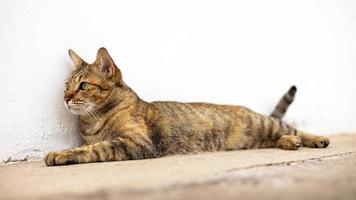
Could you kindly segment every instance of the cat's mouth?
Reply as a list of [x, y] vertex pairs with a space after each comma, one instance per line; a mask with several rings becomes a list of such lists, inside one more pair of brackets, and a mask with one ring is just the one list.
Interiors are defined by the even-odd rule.
[[85, 115], [91, 112], [90, 110], [84, 101], [80, 101], [81, 100], [77, 101], [70, 101], [67, 103], [65, 103], [67, 109], [71, 112], [76, 115]]
[[68, 109], [74, 114], [78, 114], [76, 115], [80, 114], [83, 114], [83, 108], [76, 106], [68, 106]]

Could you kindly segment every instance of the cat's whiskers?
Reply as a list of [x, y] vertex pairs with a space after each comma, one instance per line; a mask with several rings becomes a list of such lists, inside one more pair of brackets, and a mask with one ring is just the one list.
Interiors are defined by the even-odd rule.
[[93, 117], [96, 121], [96, 122], [99, 121], [99, 120], [96, 115], [87, 108], [85, 106], [81, 105], [81, 108], [85, 110], [83, 111], [85, 111]]

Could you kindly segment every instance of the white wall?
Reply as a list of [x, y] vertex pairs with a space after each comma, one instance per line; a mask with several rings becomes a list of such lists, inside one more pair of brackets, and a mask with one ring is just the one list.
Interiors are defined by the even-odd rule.
[[67, 53], [67, 48], [73, 48], [77, 53], [90, 62], [94, 60], [98, 48], [103, 46], [107, 48], [123, 71], [125, 81], [145, 100], [159, 100], [200, 101], [245, 105], [261, 113], [269, 113], [279, 98], [294, 83], [299, 89], [296, 101], [289, 111], [286, 120], [296, 124], [299, 128], [317, 133], [331, 133], [343, 131], [356, 131], [356, 109], [356, 1], [317, 1], [313, 0], [277, 1], [257, 0], [253, 1], [191, 0], [170, 1], [166, 0], [144, 1], [89, 1], [85, 0], [77, 1], [63, 0], [51, 1], [43, 0], [31, 1], [0, 1], [0, 139], [0, 160], [10, 157], [21, 158], [25, 156], [40, 155], [49, 150], [57, 150], [77, 145], [79, 140], [75, 126], [75, 118], [65, 110], [62, 101], [63, 80], [71, 69]]

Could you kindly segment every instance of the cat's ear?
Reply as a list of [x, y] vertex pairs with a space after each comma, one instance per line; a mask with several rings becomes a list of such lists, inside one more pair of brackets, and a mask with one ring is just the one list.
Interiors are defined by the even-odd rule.
[[97, 54], [96, 63], [98, 63], [101, 72], [104, 73], [107, 78], [113, 78], [117, 81], [121, 82], [121, 73], [119, 69], [118, 69], [113, 60], [106, 49], [103, 47], [102, 47], [98, 50]]
[[74, 68], [76, 69], [84, 65], [88, 65], [88, 63], [87, 63], [74, 52], [73, 50], [69, 49], [68, 52], [70, 58], [71, 58], [73, 65]]

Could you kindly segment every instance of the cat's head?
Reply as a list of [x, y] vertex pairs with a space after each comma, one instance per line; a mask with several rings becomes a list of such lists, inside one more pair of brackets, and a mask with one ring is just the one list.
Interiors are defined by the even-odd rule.
[[120, 90], [124, 90], [125, 86], [123, 82], [121, 73], [115, 64], [113, 60], [105, 48], [99, 48], [96, 59], [92, 64], [89, 64], [77, 55], [73, 50], [69, 50], [68, 52], [73, 64], [74, 69], [70, 75], [65, 81], [64, 100], [65, 105], [72, 113], [80, 115], [92, 115], [97, 109], [109, 109], [104, 107], [112, 100], [113, 93], [114, 94], [120, 93]]

